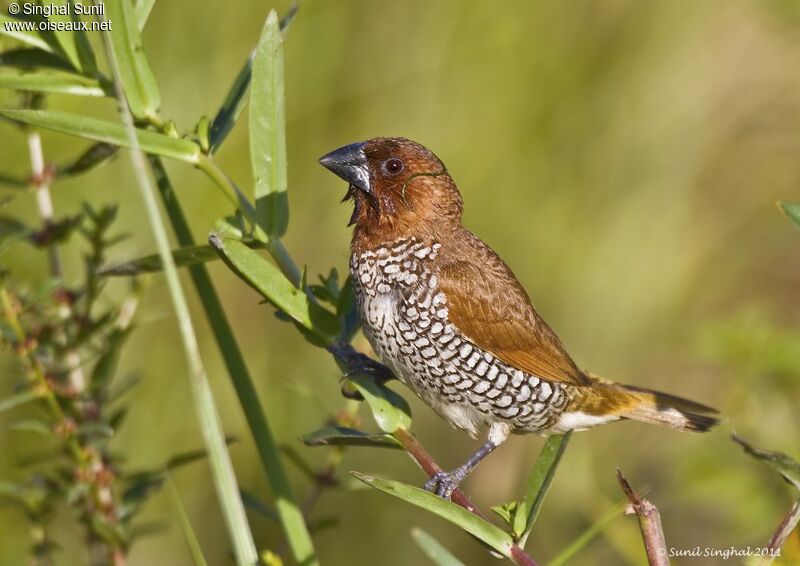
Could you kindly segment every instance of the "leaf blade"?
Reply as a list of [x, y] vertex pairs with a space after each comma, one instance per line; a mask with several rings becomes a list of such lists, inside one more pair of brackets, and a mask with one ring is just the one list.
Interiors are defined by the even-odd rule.
[[368, 485], [435, 514], [449, 521], [477, 538], [504, 556], [510, 558], [513, 542], [509, 534], [465, 509], [451, 502], [437, 496], [425, 490], [396, 481], [382, 479], [356, 472], [350, 472], [357, 478]]
[[418, 528], [414, 528], [411, 532], [411, 536], [417, 544], [432, 561], [439, 566], [464, 566], [463, 562], [459, 560], [445, 547], [437, 540], [427, 532]]
[[800, 202], [779, 202], [778, 204], [783, 213], [797, 226], [800, 227]]
[[250, 144], [251, 160], [255, 182], [256, 219], [270, 238], [279, 238], [285, 234], [288, 226], [288, 213], [285, 124], [284, 79], [284, 68], [282, 38], [277, 12], [273, 9], [268, 16], [253, 58], [252, 69], [252, 84], [250, 92]]
[[82, 76], [75, 73], [55, 70], [44, 72], [28, 72], [7, 68], [0, 71], [0, 88], [6, 88], [18, 90], [100, 97], [109, 95], [97, 80]]
[[[8, 118], [39, 127], [67, 134], [130, 148], [130, 143], [122, 125], [106, 121], [58, 111], [4, 109], [0, 109], [0, 114]], [[137, 129], [136, 132], [141, 149], [147, 153], [159, 155], [195, 164], [200, 161], [200, 148], [195, 144], [187, 140], [174, 138], [147, 130]]]
[[365, 446], [379, 448], [402, 448], [402, 444], [389, 434], [372, 434], [350, 428], [337, 426], [329, 426], [305, 435], [301, 438], [302, 442], [308, 446], [314, 447], [321, 446]]

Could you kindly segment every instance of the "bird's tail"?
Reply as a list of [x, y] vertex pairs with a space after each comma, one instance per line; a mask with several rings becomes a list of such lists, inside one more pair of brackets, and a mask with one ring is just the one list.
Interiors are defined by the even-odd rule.
[[598, 380], [592, 387], [600, 398], [605, 410], [620, 417], [648, 423], [657, 424], [684, 431], [699, 432], [707, 431], [720, 422], [719, 412], [711, 407], [680, 397], [647, 389], [609, 382], [590, 376]]

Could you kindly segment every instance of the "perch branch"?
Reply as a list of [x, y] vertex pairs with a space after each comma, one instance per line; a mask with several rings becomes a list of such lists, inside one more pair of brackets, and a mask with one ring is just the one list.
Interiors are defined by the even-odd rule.
[[797, 500], [783, 519], [767, 545], [769, 552], [762, 557], [759, 566], [766, 566], [772, 563], [776, 557], [780, 556], [781, 549], [800, 521], [800, 500]]
[[630, 506], [626, 514], [634, 513], [637, 515], [645, 546], [649, 566], [669, 566], [669, 561], [666, 555], [666, 544], [659, 513], [656, 507], [649, 501], [638, 497], [618, 468], [617, 478], [625, 494], [630, 502]]

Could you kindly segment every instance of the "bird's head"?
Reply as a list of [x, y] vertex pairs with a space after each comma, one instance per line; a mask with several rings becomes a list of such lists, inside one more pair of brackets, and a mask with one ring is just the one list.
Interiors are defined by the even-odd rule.
[[354, 210], [350, 223], [356, 225], [358, 229], [372, 233], [411, 233], [415, 231], [461, 225], [462, 199], [454, 183], [440, 159], [424, 146], [404, 138], [375, 138], [367, 141], [351, 144], [330, 152], [318, 160], [322, 165], [349, 183], [345, 200], [352, 198], [354, 202]]

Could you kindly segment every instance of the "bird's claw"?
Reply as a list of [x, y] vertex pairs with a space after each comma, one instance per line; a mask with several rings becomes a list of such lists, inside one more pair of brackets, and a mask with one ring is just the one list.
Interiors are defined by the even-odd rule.
[[446, 500], [450, 500], [453, 492], [457, 489], [459, 484], [465, 478], [459, 469], [452, 472], [446, 472], [440, 471], [435, 474], [425, 483], [424, 488], [429, 491]]

